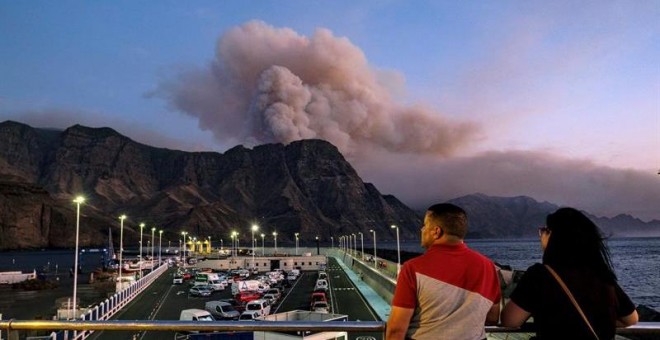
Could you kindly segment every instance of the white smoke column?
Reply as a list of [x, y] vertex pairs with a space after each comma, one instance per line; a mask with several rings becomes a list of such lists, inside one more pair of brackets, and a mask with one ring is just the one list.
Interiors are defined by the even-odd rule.
[[448, 155], [473, 139], [478, 130], [477, 125], [467, 122], [452, 122], [433, 110], [421, 106], [406, 107], [394, 101], [388, 89], [395, 86], [379, 83], [379, 79], [393, 79], [370, 66], [361, 50], [345, 38], [337, 38], [327, 29], [318, 29], [311, 38], [304, 37], [289, 29], [278, 29], [259, 21], [252, 21], [229, 31], [220, 38], [215, 59], [207, 70], [189, 71], [163, 87], [161, 93], [166, 95], [175, 108], [199, 119], [201, 128], [211, 130], [218, 140], [252, 144], [268, 142], [288, 143], [299, 139], [320, 138], [331, 142], [347, 155], [375, 148], [389, 151], [422, 154]]

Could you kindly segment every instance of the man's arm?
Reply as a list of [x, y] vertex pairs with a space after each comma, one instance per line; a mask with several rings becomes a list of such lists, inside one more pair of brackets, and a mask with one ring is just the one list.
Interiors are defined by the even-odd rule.
[[517, 328], [521, 326], [531, 315], [531, 314], [520, 307], [514, 302], [510, 299], [502, 311], [501, 320], [502, 326], [509, 327], [513, 327]]
[[404, 339], [411, 319], [415, 310], [406, 308], [392, 306], [390, 316], [387, 323], [386, 336], [386, 340], [395, 340]]
[[620, 317], [616, 320], [616, 327], [622, 328], [623, 327], [627, 327], [635, 324], [639, 321], [639, 317], [637, 312], [635, 309], [632, 313], [626, 316]]
[[500, 305], [501, 304], [497, 303], [492, 306], [487, 315], [486, 318], [485, 324], [488, 325], [497, 325], [499, 320], [500, 312]]

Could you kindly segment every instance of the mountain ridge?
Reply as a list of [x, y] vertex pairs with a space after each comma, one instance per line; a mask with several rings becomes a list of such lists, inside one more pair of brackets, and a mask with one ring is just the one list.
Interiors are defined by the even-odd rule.
[[[22, 123], [5, 121], [0, 126], [0, 175], [0, 250], [51, 247], [71, 247], [76, 208], [71, 202], [73, 195], [84, 194], [89, 199], [81, 211], [86, 228], [81, 228], [81, 245], [105, 246], [109, 228], [115, 241], [119, 239], [119, 214], [129, 215], [124, 226], [125, 241], [133, 245], [139, 237], [139, 222], [165, 230], [164, 237], [173, 241], [180, 238], [179, 233], [184, 230], [201, 238], [228, 239], [231, 231], [242, 230], [240, 237], [249, 241], [249, 225], [258, 224], [269, 238], [276, 229], [279, 242], [291, 242], [296, 231], [306, 243], [318, 236], [326, 243], [332, 236], [337, 243], [340, 236], [376, 230], [379, 239], [392, 240], [397, 236], [390, 225], [399, 225], [402, 239], [417, 239], [424, 212], [415, 212], [393, 195], [381, 194], [373, 184], [364, 182], [335, 146], [322, 140], [305, 140], [287, 144], [266, 144], [248, 148], [238, 145], [224, 152], [189, 152], [153, 147], [136, 142], [110, 128], [90, 128], [78, 124], [63, 130], [33, 128]], [[468, 236], [474, 238], [507, 238], [536, 236], [536, 227], [544, 223], [546, 215], [560, 206], [547, 202], [538, 202], [529, 196], [497, 197], [478, 193], [449, 200], [468, 211], [470, 223]], [[608, 235], [621, 236], [660, 235], [660, 221], [645, 222], [631, 215], [621, 214], [611, 218], [590, 216]]]

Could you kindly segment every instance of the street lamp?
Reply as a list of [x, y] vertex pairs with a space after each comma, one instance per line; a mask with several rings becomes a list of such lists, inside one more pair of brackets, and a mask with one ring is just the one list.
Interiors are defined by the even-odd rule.
[[120, 221], [120, 240], [119, 261], [119, 280], [121, 289], [123, 289], [122, 277], [123, 259], [123, 227], [124, 221], [127, 217], [126, 215], [122, 215], [119, 217]]
[[373, 233], [374, 252], [374, 268], [378, 269], [377, 268], [377, 260], [376, 243], [376, 231], [372, 229], [372, 230], [369, 231]]
[[331, 236], [331, 249], [334, 249], [334, 237]]
[[155, 246], [154, 239], [154, 234], [156, 230], [156, 227], [152, 227], [151, 232], [152, 230], [151, 236], [152, 234], [151, 247], [151, 270], [153, 271], [154, 250]]
[[317, 251], [317, 255], [320, 255], [320, 251], [319, 238], [317, 235], [315, 238], [316, 239]]
[[357, 254], [357, 235], [354, 233], [350, 234], [352, 235], [354, 241], [353, 244], [354, 247], [353, 252], [354, 256], [358, 255]]
[[232, 239], [232, 244], [234, 255], [232, 256], [238, 256], [237, 242], [238, 234], [236, 231], [233, 231], [231, 235]]
[[208, 247], [207, 251], [210, 255], [212, 249], [211, 238], [211, 236], [208, 236]]
[[295, 254], [298, 255], [298, 247], [299, 233], [295, 233], [294, 236], [295, 234]]
[[393, 229], [396, 229], [397, 243], [397, 260], [398, 258], [397, 265], [397, 277], [400, 271], [400, 265], [401, 261], [400, 256], [400, 252], [399, 233], [399, 228], [395, 225], [391, 225], [392, 230]]
[[365, 258], [364, 260], [364, 250], [363, 233], [361, 232], [359, 232], [359, 234], [361, 238], [361, 254], [362, 254], [361, 258], [364, 263]]
[[252, 225], [251, 232], [252, 230], [252, 266], [253, 270], [255, 266], [255, 245], [254, 232], [258, 230], [258, 226], [256, 225]]
[[145, 226], [145, 224], [144, 223], [140, 223], [140, 255], [139, 264], [140, 274], [140, 278], [142, 278], [142, 265], [143, 261], [142, 250], [143, 246], [142, 248], [143, 242], [142, 244], [143, 238], [143, 229]]
[[277, 253], [277, 232], [273, 232], [272, 234], [274, 237], [274, 243], [275, 253]]
[[73, 299], [73, 306], [72, 310], [75, 319], [76, 308], [77, 290], [78, 261], [79, 234], [80, 216], [80, 205], [85, 202], [85, 198], [81, 196], [77, 196], [73, 201], [77, 205], [76, 224], [76, 232], [75, 249], [74, 272], [74, 276]]
[[262, 257], [265, 256], [265, 251], [264, 242], [265, 234], [263, 233], [261, 233], [262, 243]]
[[159, 265], [163, 263], [161, 261], [162, 251], [162, 237], [163, 229], [159, 230]]
[[183, 266], [185, 269], [186, 265], [186, 258], [185, 260], [186, 252], [186, 236], [188, 233], [189, 232], [182, 231], [181, 233], [183, 237]]

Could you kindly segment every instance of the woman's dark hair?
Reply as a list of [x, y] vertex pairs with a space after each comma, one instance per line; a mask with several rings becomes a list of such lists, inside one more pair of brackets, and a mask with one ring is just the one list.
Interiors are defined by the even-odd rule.
[[608, 247], [603, 243], [605, 239], [597, 226], [581, 212], [573, 208], [561, 208], [546, 217], [546, 226], [551, 232], [543, 257], [543, 263], [558, 268], [582, 268], [586, 270], [593, 271], [602, 279], [613, 284], [617, 279], [611, 263]]

